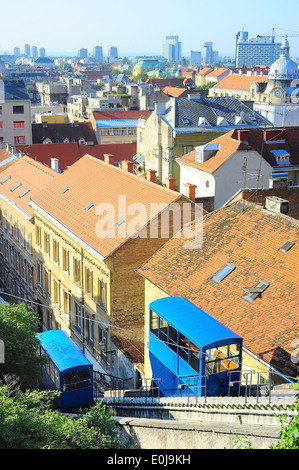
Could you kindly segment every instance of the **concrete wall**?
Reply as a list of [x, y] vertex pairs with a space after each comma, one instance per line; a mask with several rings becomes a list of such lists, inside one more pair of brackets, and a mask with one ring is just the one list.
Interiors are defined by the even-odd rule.
[[238, 445], [236, 439], [243, 443], [244, 447], [248, 442], [252, 449], [269, 449], [271, 445], [277, 444], [279, 440], [280, 429], [280, 425], [252, 425], [248, 426], [240, 424], [223, 422], [195, 421], [172, 421], [136, 418], [115, 418], [120, 437], [121, 444], [133, 444], [139, 449], [232, 449], [236, 449]]

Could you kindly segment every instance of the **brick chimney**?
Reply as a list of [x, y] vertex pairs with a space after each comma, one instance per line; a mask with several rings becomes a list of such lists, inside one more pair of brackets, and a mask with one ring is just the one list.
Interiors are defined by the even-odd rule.
[[123, 161], [122, 162], [122, 168], [123, 170], [128, 172], [133, 173], [134, 162], [133, 161], [129, 161], [125, 160]]
[[197, 186], [193, 184], [187, 183], [185, 184], [184, 185], [184, 192], [185, 196], [189, 197], [191, 199], [195, 200], [196, 194], [196, 188]]
[[146, 173], [147, 175], [147, 180], [152, 182], [155, 183], [156, 181], [156, 170], [149, 169], [149, 171], [148, 169]]
[[168, 189], [175, 191], [175, 187], [176, 179], [173, 177], [170, 177], [166, 178], [166, 185]]
[[114, 165], [115, 156], [111, 154], [104, 154], [104, 161], [109, 164]]

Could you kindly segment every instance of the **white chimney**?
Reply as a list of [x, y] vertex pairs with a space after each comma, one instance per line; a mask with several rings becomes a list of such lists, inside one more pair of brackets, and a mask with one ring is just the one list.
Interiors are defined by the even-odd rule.
[[59, 160], [56, 158], [51, 158], [51, 169], [57, 172], [59, 171]]

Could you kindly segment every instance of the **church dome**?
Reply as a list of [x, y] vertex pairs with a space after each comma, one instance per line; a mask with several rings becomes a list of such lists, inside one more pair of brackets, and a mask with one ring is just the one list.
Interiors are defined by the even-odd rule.
[[281, 45], [281, 54], [278, 60], [277, 60], [271, 65], [270, 70], [268, 75], [268, 79], [281, 80], [289, 80], [298, 79], [299, 77], [298, 67], [294, 61], [290, 59], [289, 53], [290, 49], [289, 43], [286, 38]]

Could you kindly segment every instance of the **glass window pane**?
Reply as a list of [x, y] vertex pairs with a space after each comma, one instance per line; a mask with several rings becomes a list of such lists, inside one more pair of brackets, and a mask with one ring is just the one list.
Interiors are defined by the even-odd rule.
[[199, 347], [194, 344], [191, 341], [190, 344], [189, 349], [190, 347], [189, 354], [189, 363], [192, 368], [197, 372], [199, 372], [199, 365], [200, 351]]
[[162, 318], [159, 318], [159, 339], [164, 342], [167, 343], [167, 335], [168, 325], [166, 321]]
[[151, 310], [150, 313], [150, 331], [157, 336], [158, 336], [158, 316], [155, 312]]
[[184, 361], [188, 362], [188, 340], [185, 336], [180, 333], [179, 334], [179, 347], [178, 349], [179, 355]]
[[177, 353], [177, 330], [170, 325], [169, 324], [168, 333], [168, 345], [171, 349]]

